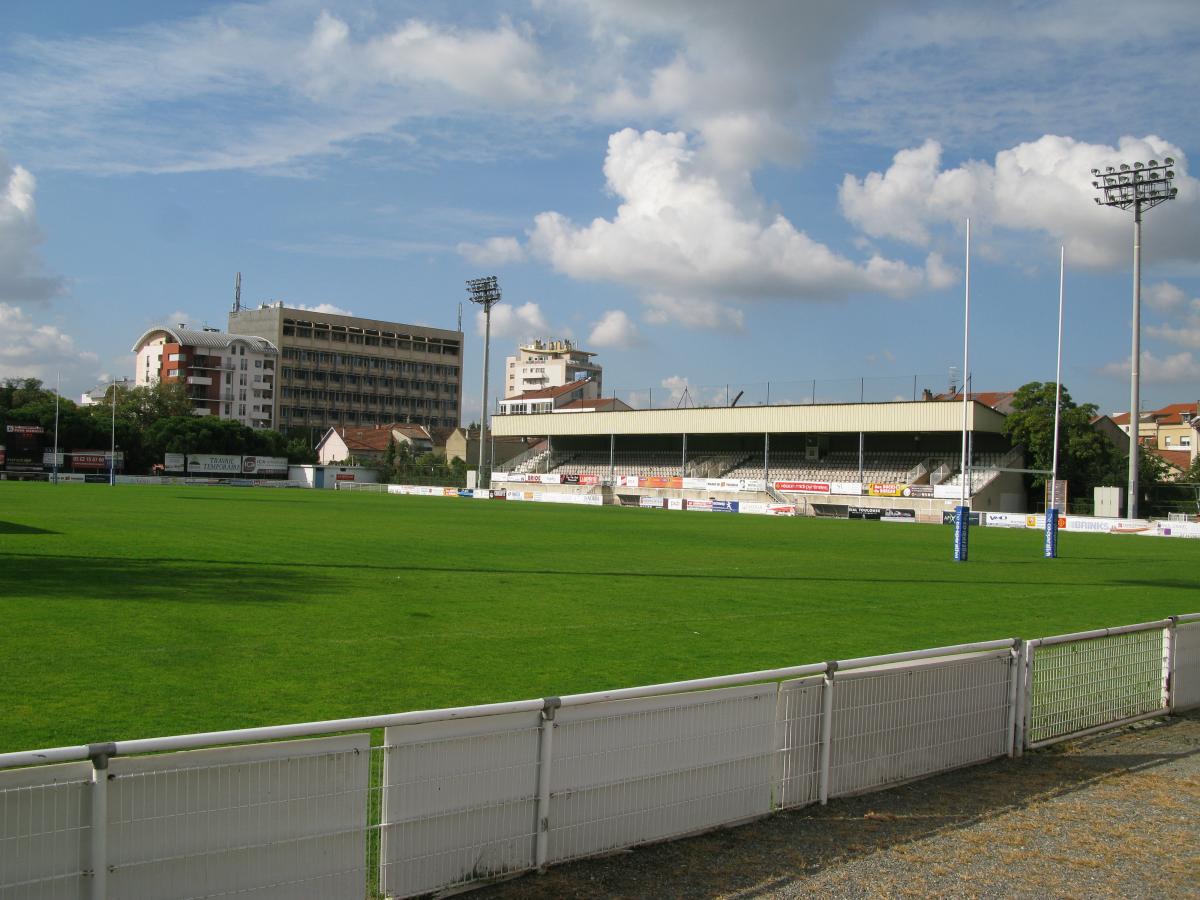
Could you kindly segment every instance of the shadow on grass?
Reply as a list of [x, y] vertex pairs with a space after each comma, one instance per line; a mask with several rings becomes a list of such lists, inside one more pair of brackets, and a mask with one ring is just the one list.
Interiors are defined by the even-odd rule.
[[[629, 853], [554, 867], [541, 876], [529, 875], [475, 892], [477, 898], [579, 898], [660, 896], [709, 897], [818, 896], [828, 890], [829, 878], [808, 885], [804, 881], [844, 872], [858, 879], [880, 870], [896, 875], [884, 865], [862, 869], [845, 867], [896, 847], [902, 870], [911, 851], [905, 846], [923, 842], [920, 857], [908, 860], [910, 882], [900, 871], [900, 884], [877, 885], [857, 880], [861, 896], [921, 896], [932, 889], [917, 882], [928, 875], [929, 855], [954, 878], [957, 871], [973, 872], [973, 856], [997, 852], [988, 836], [968, 835], [972, 840], [935, 842], [959, 831], [1008, 816], [1007, 828], [1037, 828], [1017, 819], [1041, 817], [1043, 829], [1064, 827], [1055, 810], [1041, 805], [1067, 795], [1073, 798], [1073, 820], [1065, 826], [1081, 830], [1104, 824], [1111, 811], [1105, 801], [1089, 797], [1088, 789], [1200, 754], [1196, 741], [1197, 721], [1194, 715], [1141, 727], [1137, 734], [1105, 735], [1074, 745], [1068, 753], [1059, 747], [968, 768], [870, 794], [830, 800], [828, 807], [811, 806], [691, 838], [641, 847]], [[1033, 846], [1023, 853], [1026, 872], [1055, 867]], [[1145, 810], [1144, 785], [1121, 787], [1129, 791], [1131, 808]], [[1185, 839], [1194, 825], [1184, 816], [1179, 837]], [[1009, 878], [1024, 884], [1022, 872], [1010, 870]]]
[[[779, 575], [756, 573], [726, 573], [706, 571], [678, 572], [517, 567], [414, 564], [376, 564], [364, 562], [339, 562], [271, 561], [265, 560], [254, 564], [253, 570], [266, 569], [281, 571], [306, 569], [425, 573], [455, 575], [494, 575], [599, 578], [625, 578], [663, 580], [695, 580], [741, 582], [878, 584], [883, 585], [927, 585], [931, 584], [1012, 587], [1022, 585], [1046, 586], [1046, 579], [1031, 571], [1026, 579], [1006, 573], [1003, 578], [985, 579], [973, 577], [964, 570], [961, 578], [903, 577], [871, 577], [860, 574], [838, 575], [809, 574]], [[11, 559], [58, 560], [132, 564], [124, 557], [79, 557], [63, 554], [40, 554], [0, 553], [0, 560]], [[141, 564], [147, 566], [233, 566], [228, 561], [197, 558], [164, 557], [147, 560]], [[1137, 584], [1125, 581], [1096, 581], [1093, 586]], [[299, 576], [307, 581], [311, 576]]]
[[4, 521], [0, 521], [0, 534], [35, 535], [42, 535], [61, 534], [58, 532], [39, 528], [18, 523]]
[[0, 596], [34, 596], [41, 602], [98, 600], [126, 602], [237, 604], [301, 603], [315, 592], [329, 589], [336, 579], [307, 571], [288, 572], [279, 568], [253, 565], [175, 560], [141, 560], [0, 554]]

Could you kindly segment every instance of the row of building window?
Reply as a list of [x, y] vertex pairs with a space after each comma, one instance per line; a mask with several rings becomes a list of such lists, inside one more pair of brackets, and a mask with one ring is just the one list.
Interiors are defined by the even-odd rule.
[[377, 357], [303, 350], [292, 348], [284, 348], [282, 352], [283, 358], [309, 363], [314, 363], [338, 367], [350, 367], [427, 375], [438, 375], [448, 377], [458, 377], [459, 366], [422, 363]]
[[457, 408], [455, 401], [408, 397], [379, 396], [358, 393], [300, 389], [285, 389], [281, 393], [282, 398], [293, 400], [311, 400], [331, 402], [340, 404], [349, 403], [380, 407], [386, 409], [394, 408], [443, 410], [447, 412], [454, 412]]
[[324, 383], [339, 385], [344, 384], [354, 386], [361, 385], [372, 388], [426, 391], [432, 393], [441, 393], [451, 396], [458, 396], [458, 385], [454, 383], [443, 383], [428, 381], [414, 381], [384, 377], [349, 375], [283, 367], [283, 377], [289, 381]]
[[386, 348], [455, 356], [459, 356], [459, 349], [457, 345], [429, 343], [419, 340], [396, 339], [376, 336], [308, 328], [296, 326], [284, 325], [283, 336], [288, 337], [346, 343], [354, 345], [379, 346]]
[[[386, 415], [378, 415], [369, 411], [359, 412], [352, 410], [327, 410], [318, 408], [292, 407], [283, 407], [280, 414], [282, 419], [292, 424], [297, 423], [315, 425], [333, 423], [350, 425], [361, 424], [382, 424], [394, 421], [393, 417]], [[429, 427], [454, 427], [455, 419], [451, 417], [425, 416], [404, 416], [405, 421]]]

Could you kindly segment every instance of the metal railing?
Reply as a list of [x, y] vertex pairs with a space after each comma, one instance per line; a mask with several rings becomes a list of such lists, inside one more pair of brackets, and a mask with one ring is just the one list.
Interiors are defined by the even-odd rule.
[[233, 894], [323, 898], [404, 897], [469, 885], [561, 862], [731, 824], [986, 761], [1075, 735], [1200, 704], [1200, 614], [1121, 628], [1026, 641], [1007, 639], [647, 686], [494, 704], [0, 754], [0, 897], [206, 897]]

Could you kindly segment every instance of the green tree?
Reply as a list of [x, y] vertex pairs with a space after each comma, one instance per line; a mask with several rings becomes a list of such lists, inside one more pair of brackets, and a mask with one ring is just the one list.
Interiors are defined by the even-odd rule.
[[[1058, 478], [1069, 481], [1071, 494], [1077, 497], [1090, 497], [1093, 487], [1101, 485], [1121, 485], [1127, 482], [1125, 457], [1109, 439], [1092, 427], [1091, 422], [1097, 415], [1097, 407], [1092, 403], [1076, 404], [1064, 386], [1061, 393], [1059, 438]], [[1021, 387], [1013, 397], [1013, 409], [1005, 421], [1005, 432], [1013, 443], [1025, 446], [1028, 468], [1047, 470], [1052, 468], [1054, 439], [1055, 382], [1031, 382]], [[1029, 487], [1041, 491], [1048, 479], [1048, 475], [1036, 474], [1027, 479]]]

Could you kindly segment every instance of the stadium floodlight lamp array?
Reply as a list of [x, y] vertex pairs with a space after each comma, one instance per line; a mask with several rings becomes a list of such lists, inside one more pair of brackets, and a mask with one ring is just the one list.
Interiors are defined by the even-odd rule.
[[483, 479], [483, 483], [477, 482], [477, 486], [487, 487], [491, 479], [485, 477], [485, 456], [487, 444], [488, 416], [488, 378], [490, 347], [490, 314], [492, 307], [501, 301], [501, 292], [495, 275], [466, 280], [466, 284], [471, 302], [477, 304], [483, 309], [485, 316], [484, 354], [483, 375], [483, 391], [480, 422], [480, 432], [477, 471], [477, 479]]
[[1178, 190], [1172, 183], [1175, 176], [1173, 158], [1167, 156], [1161, 163], [1152, 159], [1147, 163], [1135, 162], [1131, 165], [1123, 163], [1117, 167], [1107, 166], [1103, 172], [1098, 168], [1092, 168], [1093, 187], [1101, 191], [1103, 195], [1095, 197], [1096, 204], [1124, 209], [1135, 207], [1142, 210], [1151, 208], [1177, 196]]
[[1141, 225], [1143, 212], [1177, 196], [1179, 190], [1173, 186], [1175, 160], [1168, 156], [1161, 163], [1153, 158], [1146, 162], [1122, 163], [1118, 165], [1092, 169], [1093, 185], [1102, 194], [1094, 198], [1097, 205], [1134, 211], [1134, 245], [1131, 386], [1128, 469], [1127, 517], [1136, 518], [1138, 513], [1138, 474], [1140, 387], [1140, 305]]

